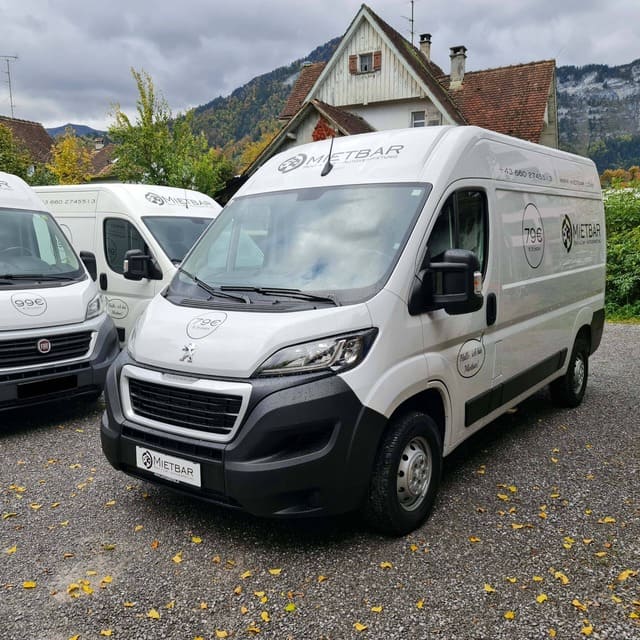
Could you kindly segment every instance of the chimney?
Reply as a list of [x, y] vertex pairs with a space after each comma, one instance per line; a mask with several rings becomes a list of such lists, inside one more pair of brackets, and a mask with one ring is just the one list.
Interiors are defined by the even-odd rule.
[[465, 64], [467, 47], [463, 46], [456, 46], [450, 48], [451, 69], [450, 74], [450, 89], [455, 89], [460, 88], [463, 82], [465, 71]]
[[431, 34], [427, 33], [420, 35], [420, 50], [423, 55], [426, 59], [426, 60], [430, 62], [431, 37]]

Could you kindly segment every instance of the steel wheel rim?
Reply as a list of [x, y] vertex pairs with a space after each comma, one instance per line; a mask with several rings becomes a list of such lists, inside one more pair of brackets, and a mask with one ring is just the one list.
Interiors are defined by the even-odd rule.
[[582, 356], [580, 354], [576, 359], [574, 364], [573, 373], [573, 390], [575, 394], [579, 394], [581, 391], [585, 380], [586, 372], [585, 362]]
[[397, 496], [400, 506], [407, 511], [417, 510], [423, 502], [429, 489], [433, 467], [431, 451], [425, 439], [421, 437], [415, 437], [408, 442], [401, 455], [397, 475]]

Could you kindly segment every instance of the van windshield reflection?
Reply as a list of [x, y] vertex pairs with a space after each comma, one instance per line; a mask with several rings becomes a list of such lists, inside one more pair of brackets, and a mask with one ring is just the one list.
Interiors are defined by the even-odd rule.
[[[251, 296], [260, 296], [260, 290], [270, 290], [270, 296], [276, 294], [278, 289], [311, 293], [341, 302], [367, 298], [381, 288], [391, 272], [422, 208], [430, 187], [424, 184], [406, 183], [313, 188], [240, 197], [230, 203], [205, 233], [183, 264], [184, 269], [208, 285], [232, 291], [243, 289]], [[193, 279], [178, 272], [167, 295], [201, 298]], [[297, 300], [303, 304], [306, 296], [300, 295]], [[288, 296], [289, 301], [296, 301], [296, 297]]]

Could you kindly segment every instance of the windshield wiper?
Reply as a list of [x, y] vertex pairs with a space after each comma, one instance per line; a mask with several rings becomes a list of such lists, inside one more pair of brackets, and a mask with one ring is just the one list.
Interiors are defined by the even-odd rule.
[[75, 277], [66, 275], [56, 274], [0, 274], [0, 279], [5, 280], [21, 280], [44, 281], [63, 281], [74, 280]]
[[211, 296], [214, 297], [220, 297], [234, 300], [249, 304], [250, 304], [249, 298], [245, 296], [238, 296], [227, 293], [221, 290], [223, 288], [214, 288], [194, 275], [190, 273], [181, 267], [178, 267], [178, 271], [183, 273], [188, 277], [194, 281], [197, 285]]
[[230, 286], [224, 285], [219, 288], [224, 291], [240, 291], [255, 292], [267, 296], [281, 296], [296, 299], [309, 301], [330, 303], [337, 307], [341, 304], [332, 296], [322, 296], [305, 292], [299, 289], [286, 288], [268, 287], [240, 286]]

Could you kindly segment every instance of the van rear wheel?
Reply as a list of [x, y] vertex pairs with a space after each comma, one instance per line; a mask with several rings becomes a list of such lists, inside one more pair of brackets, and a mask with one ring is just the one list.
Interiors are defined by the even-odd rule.
[[415, 529], [423, 523], [432, 509], [442, 472], [442, 444], [436, 424], [428, 415], [418, 412], [411, 412], [393, 420], [381, 443], [373, 469], [365, 512], [368, 522], [381, 532], [394, 535], [403, 535]]
[[549, 386], [552, 400], [557, 405], [563, 407], [576, 407], [581, 403], [585, 393], [588, 377], [589, 343], [582, 337], [578, 337], [574, 345], [568, 366], [567, 372], [559, 378], [551, 382]]

